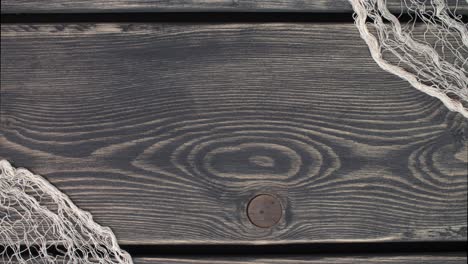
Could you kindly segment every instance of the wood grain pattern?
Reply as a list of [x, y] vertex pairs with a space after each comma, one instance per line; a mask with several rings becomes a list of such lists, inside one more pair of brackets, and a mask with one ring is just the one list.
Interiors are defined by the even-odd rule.
[[[1, 13], [79, 13], [102, 12], [186, 12], [213, 11], [222, 12], [226, 11], [245, 12], [322, 12], [351, 12], [352, 10], [348, 0], [282, 0], [278, 1], [272, 0], [215, 0], [211, 1], [201, 0], [124, 0], [49, 0], [45, 1], [37, 0], [1, 0]], [[448, 0], [451, 7], [458, 6], [459, 11], [468, 12], [468, 5], [462, 0]], [[401, 9], [401, 0], [387, 0], [391, 10], [397, 11]]]
[[396, 256], [379, 256], [375, 255], [365, 256], [335, 257], [316, 257], [312, 256], [306, 257], [279, 257], [271, 258], [266, 257], [248, 258], [168, 258], [135, 258], [134, 260], [135, 264], [252, 264], [335, 264], [465, 264], [467, 260], [466, 255], [418, 255]]
[[[154, 257], [137, 257], [133, 259], [134, 264], [465, 264], [467, 260], [466, 254], [440, 254], [435, 253], [431, 255], [379, 255], [357, 256], [305, 256], [291, 256], [285, 257], [281, 256], [273, 257], [227, 257], [223, 258], [215, 257], [166, 257], [162, 258]], [[0, 259], [0, 263], [5, 264], [20, 264], [16, 261], [8, 261]], [[37, 259], [37, 264], [46, 264], [46, 263]]]
[[[96, 221], [113, 229], [121, 244], [232, 243], [252, 244], [339, 241], [373, 241], [466, 240], [467, 220], [467, 120], [460, 115], [447, 111], [439, 101], [415, 90], [403, 80], [379, 70], [352, 24], [205, 24], [134, 24], [2, 25], [1, 74], [1, 117], [0, 156], [44, 176], [68, 195], [82, 208], [92, 213]], [[275, 228], [265, 229], [254, 227], [246, 217], [245, 208], [249, 199], [259, 193], [270, 193], [280, 197], [285, 216]]]

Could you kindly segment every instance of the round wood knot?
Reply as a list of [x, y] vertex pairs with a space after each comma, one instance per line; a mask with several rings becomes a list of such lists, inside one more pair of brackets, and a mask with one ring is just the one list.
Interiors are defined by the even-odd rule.
[[248, 217], [252, 224], [258, 227], [263, 228], [268, 228], [272, 227], [279, 222], [282, 216], [282, 206], [279, 200], [275, 197], [271, 195], [266, 194], [262, 194], [253, 198], [249, 203], [247, 209], [247, 213]]

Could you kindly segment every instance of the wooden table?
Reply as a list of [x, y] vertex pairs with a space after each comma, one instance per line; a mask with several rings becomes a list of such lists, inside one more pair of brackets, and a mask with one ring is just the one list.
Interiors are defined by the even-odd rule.
[[[80, 0], [2, 0], [1, 61], [0, 156], [42, 175], [70, 197], [81, 208], [92, 213], [98, 223], [113, 229], [121, 246], [132, 253], [136, 263], [308, 263], [466, 263], [468, 123], [461, 115], [449, 111], [436, 99], [419, 92], [404, 81], [379, 69], [352, 22], [350, 5], [344, 0], [235, 1]], [[247, 214], [248, 202], [258, 194], [270, 194], [282, 204], [281, 219], [269, 229], [253, 225]], [[389, 1], [393, 11], [398, 12], [400, 1]], [[423, 26], [414, 34], [424, 34]], [[458, 8], [468, 14], [466, 5]]]

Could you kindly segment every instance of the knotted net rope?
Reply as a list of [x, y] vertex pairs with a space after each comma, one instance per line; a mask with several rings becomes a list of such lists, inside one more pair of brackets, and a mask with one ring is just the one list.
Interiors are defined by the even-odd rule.
[[29, 264], [44, 263], [93, 263], [108, 264], [114, 263], [129, 264], [133, 262], [130, 257], [125, 251], [121, 250], [113, 233], [109, 228], [101, 226], [94, 222], [90, 214], [80, 209], [64, 194], [42, 177], [22, 168], [17, 169], [5, 160], [0, 160], [0, 260], [9, 263], [25, 263]]
[[[355, 23], [362, 37], [369, 47], [371, 55], [381, 68], [406, 80], [417, 89], [441, 100], [447, 108], [468, 117], [468, 81], [467, 77], [468, 51], [468, 28], [457, 13], [458, 5], [451, 10], [446, 0], [401, 0], [402, 8], [406, 16], [391, 13], [385, 0], [349, 0], [355, 12]], [[40, 176], [36, 175], [25, 169], [15, 169], [4, 159], [0, 164], [0, 260], [9, 263], [103, 263], [116, 263], [127, 264], [132, 263], [130, 256], [118, 246], [115, 236], [109, 228], [103, 227], [94, 222], [90, 214], [80, 209], [64, 194]], [[458, 2], [462, 10], [467, 10], [468, 0]], [[424, 35], [412, 33], [419, 27], [424, 27]]]
[[[349, 0], [355, 12], [355, 23], [362, 37], [369, 47], [372, 57], [381, 68], [406, 80], [417, 89], [441, 100], [448, 109], [458, 112], [468, 118], [468, 28], [458, 11], [468, 12], [468, 0], [452, 1], [452, 10], [447, 0], [401, 0], [402, 13], [396, 15], [391, 13], [386, 0]], [[424, 35], [414, 34], [417, 28], [424, 29]]]

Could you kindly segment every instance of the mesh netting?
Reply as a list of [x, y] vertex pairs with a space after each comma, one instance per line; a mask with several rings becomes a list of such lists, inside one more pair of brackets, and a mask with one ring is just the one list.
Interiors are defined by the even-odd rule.
[[69, 198], [39, 175], [35, 175], [25, 169], [15, 169], [5, 160], [1, 160], [0, 168], [0, 259], [9, 263], [25, 263], [29, 264], [38, 263], [116, 263], [129, 264], [133, 262], [126, 252], [121, 250], [113, 233], [109, 228], [101, 226], [94, 222], [91, 215], [75, 206]]
[[[450, 110], [458, 112], [468, 118], [468, 27], [462, 20], [462, 16], [458, 14], [458, 10], [468, 11], [468, 0], [453, 1], [451, 6], [444, 0], [401, 0], [401, 7], [403, 12], [397, 16], [390, 12], [386, 0], [349, 0], [355, 12], [355, 21], [362, 37], [368, 45], [373, 58], [381, 68], [406, 80], [414, 87], [432, 96], [439, 98]], [[422, 30], [424, 34], [412, 34]], [[418, 26], [421, 29], [415, 30]]]

